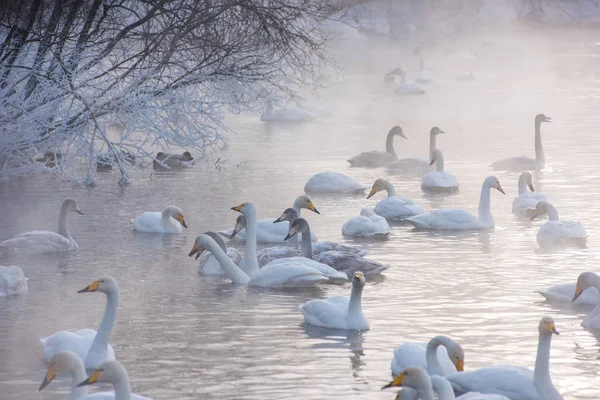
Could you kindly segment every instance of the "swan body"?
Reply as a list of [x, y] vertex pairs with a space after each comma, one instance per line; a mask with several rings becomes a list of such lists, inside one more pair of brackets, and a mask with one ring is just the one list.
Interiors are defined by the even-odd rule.
[[353, 277], [352, 282], [352, 289], [350, 298], [346, 297], [338, 296], [325, 299], [318, 299], [309, 301], [299, 306], [298, 307], [304, 316], [307, 324], [333, 329], [354, 330], [368, 330], [370, 327], [369, 323], [362, 310], [362, 292], [367, 280], [361, 272], [356, 272]]
[[401, 77], [401, 83], [395, 88], [394, 93], [398, 95], [414, 95], [427, 93], [426, 92], [425, 88], [417, 82], [406, 82], [406, 71], [400, 75]]
[[553, 334], [557, 334], [553, 319], [549, 317], [543, 317], [538, 327], [539, 335], [539, 343], [534, 371], [524, 368], [512, 366], [492, 366], [466, 372], [459, 372], [445, 377], [451, 383], [455, 391], [460, 394], [470, 392], [475, 392], [497, 394], [506, 396], [513, 400], [562, 400], [563, 398], [552, 383], [549, 371], [549, 361], [551, 338]]
[[464, 352], [460, 345], [451, 339], [445, 336], [436, 336], [427, 343], [406, 343], [399, 346], [394, 349], [394, 356], [391, 363], [392, 374], [396, 376], [408, 367], [420, 367], [424, 369], [431, 375], [438, 375], [443, 376], [462, 371], [464, 366]]
[[[106, 361], [93, 371], [91, 375], [86, 379], [78, 383], [76, 386], [79, 387], [85, 386], [97, 383], [111, 383], [114, 388], [114, 400], [121, 400], [150, 399], [146, 397], [132, 394], [128, 376], [124, 367], [119, 363], [115, 361]], [[82, 398], [82, 400], [113, 399], [113, 397], [96, 397], [96, 393]]]
[[53, 355], [60, 350], [69, 350], [75, 353], [80, 358], [85, 361], [86, 368], [95, 368], [106, 360], [115, 360], [114, 350], [109, 342], [116, 317], [118, 305], [118, 286], [115, 280], [111, 277], [104, 277], [97, 280], [77, 293], [98, 292], [106, 293], [107, 299], [107, 303], [104, 314], [97, 332], [91, 329], [85, 329], [74, 332], [64, 331], [60, 331], [48, 337], [39, 339], [44, 349], [44, 361], [49, 362]]
[[493, 188], [505, 194], [497, 178], [493, 176], [485, 178], [482, 186], [478, 217], [464, 210], [458, 209], [445, 209], [419, 215], [405, 219], [419, 229], [450, 230], [458, 230], [487, 229], [494, 228], [495, 224], [490, 209], [490, 189]]
[[401, 127], [399, 126], [394, 126], [388, 133], [386, 139], [386, 152], [375, 151], [363, 152], [347, 160], [351, 167], [364, 167], [371, 168], [384, 167], [396, 162], [398, 158], [394, 148], [393, 142], [395, 136], [400, 136], [406, 139]]
[[421, 187], [423, 191], [450, 193], [457, 192], [459, 189], [459, 184], [456, 176], [444, 170], [444, 160], [442, 152], [438, 149], [434, 149], [431, 163], [436, 163], [436, 171], [429, 171], [422, 179]]
[[433, 152], [436, 148], [437, 136], [446, 132], [435, 126], [430, 131], [429, 138], [430, 136], [429, 145], [429, 154], [427, 158], [403, 158], [388, 166], [387, 171], [390, 173], [410, 174], [421, 175], [431, 171], [431, 165], [430, 160], [433, 156]]
[[518, 191], [519, 195], [513, 200], [512, 209], [512, 213], [517, 215], [531, 218], [538, 202], [541, 201], [548, 201], [546, 197], [542, 194], [535, 192], [532, 182], [532, 175], [528, 172], [524, 172], [519, 176], [518, 187]]
[[[598, 274], [591, 272], [583, 272], [578, 277], [575, 289], [573, 293], [572, 302], [575, 302], [586, 294], [586, 291], [594, 292], [598, 293], [600, 290], [600, 277]], [[595, 309], [583, 320], [581, 324], [584, 328], [594, 330], [600, 330], [600, 304], [597, 304]]]
[[187, 228], [182, 210], [178, 207], [170, 205], [164, 208], [162, 212], [146, 212], [140, 216], [136, 217], [132, 222], [134, 227], [134, 230], [138, 232], [151, 233], [178, 234], [182, 233], [182, 226]]
[[431, 72], [424, 69], [425, 68], [424, 63], [424, 59], [420, 58], [420, 71], [416, 74], [415, 79], [417, 82], [422, 83], [429, 83], [433, 82], [434, 78], [434, 74]]
[[507, 158], [495, 162], [491, 164], [491, 167], [498, 170], [509, 170], [513, 171], [534, 170], [538, 170], [545, 167], [545, 157], [542, 145], [541, 136], [541, 131], [540, 127], [543, 122], [551, 122], [551, 118], [546, 116], [543, 114], [538, 114], [535, 118], [535, 159], [524, 156]]
[[424, 213], [424, 210], [411, 199], [397, 195], [394, 187], [389, 181], [382, 179], [377, 179], [374, 183], [367, 199], [371, 197], [378, 192], [383, 190], [387, 190], [388, 197], [382, 200], [375, 206], [374, 211], [377, 214], [389, 220], [396, 221], [405, 219], [405, 218]]
[[[70, 375], [72, 384], [71, 388], [71, 392], [67, 400], [115, 400], [116, 395], [114, 391], [106, 392], [99, 392], [88, 395], [88, 390], [86, 385], [82, 386], [77, 386], [80, 382], [84, 381], [87, 377], [84, 365], [81, 359], [74, 352], [67, 350], [62, 350], [54, 354], [49, 363], [48, 369], [38, 391], [42, 390], [59, 375], [68, 373]], [[131, 400], [149, 400], [149, 398], [135, 394], [131, 394]]]
[[[256, 240], [260, 243], [273, 243], [284, 244], [287, 242], [284, 239], [289, 229], [289, 224], [284, 221], [280, 221], [273, 219], [261, 219], [256, 222]], [[301, 209], [307, 209], [316, 213], [320, 214], [309, 197], [304, 195], [296, 197], [292, 208], [296, 211], [299, 217], [301, 214]], [[242, 227], [242, 228], [234, 234], [235, 229], [228, 230], [220, 232], [218, 232], [234, 241], [244, 243], [246, 240], [246, 229]], [[314, 242], [318, 238], [314, 235], [310, 237]], [[291, 244], [297, 246], [297, 239], [295, 239]]]
[[0, 266], [0, 297], [27, 293], [28, 289], [27, 280], [22, 269], [16, 266]]
[[[199, 260], [198, 273], [208, 276], [222, 275], [226, 274], [218, 260], [209, 252], [202, 254]], [[213, 238], [221, 248], [236, 265], [239, 265], [242, 259], [242, 254], [237, 249], [230, 247], [226, 247], [222, 237], [212, 231], [203, 232]]]
[[68, 227], [68, 213], [72, 211], [83, 215], [83, 213], [79, 208], [75, 200], [70, 199], [66, 199], [62, 204], [59, 216], [58, 232], [46, 231], [32, 231], [20, 234], [12, 238], [6, 240], [0, 243], [0, 252], [8, 254], [35, 254], [53, 252], [63, 252], [74, 251], [79, 249], [78, 245], [71, 236]]
[[325, 194], [327, 193], [331, 194], [338, 193], [344, 194], [345, 193], [361, 193], [368, 188], [362, 185], [345, 175], [340, 173], [332, 172], [321, 172], [323, 173], [318, 173], [309, 179], [305, 185], [304, 190], [307, 193]]
[[558, 212], [554, 206], [548, 202], [544, 201], [539, 201], [536, 205], [536, 207], [531, 218], [533, 219], [538, 215], [546, 213], [548, 214], [549, 221], [545, 222], [540, 228], [537, 235], [537, 240], [542, 246], [563, 245], [585, 246], [587, 239], [587, 233], [579, 221], [567, 221], [559, 219]]
[[295, 122], [310, 121], [316, 119], [317, 115], [305, 109], [295, 108], [283, 108], [278, 110], [274, 110], [271, 101], [267, 101], [265, 109], [261, 115], [260, 120], [264, 122]]
[[378, 215], [371, 209], [367, 208], [363, 208], [359, 216], [356, 216], [351, 218], [342, 225], [342, 235], [350, 237], [388, 237], [391, 232], [390, 227], [386, 219]]
[[[536, 291], [541, 295], [549, 302], [566, 303], [571, 303], [576, 289], [576, 283], [568, 283], [554, 286], [542, 291]], [[589, 305], [596, 305], [600, 304], [600, 295], [598, 290], [594, 287], [591, 287], [576, 298], [573, 304], [580, 305], [584, 304]]]

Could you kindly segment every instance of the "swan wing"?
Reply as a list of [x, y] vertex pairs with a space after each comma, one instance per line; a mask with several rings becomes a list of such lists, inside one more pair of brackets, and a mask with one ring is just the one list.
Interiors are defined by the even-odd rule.
[[[202, 275], [208, 276], [223, 275], [227, 275], [219, 262], [212, 253], [208, 252], [202, 253], [198, 267], [198, 272]], [[242, 260], [242, 254], [236, 249], [228, 246], [227, 251], [227, 256], [238, 266]]]
[[310, 193], [343, 193], [362, 192], [369, 187], [362, 185], [345, 175], [340, 173], [328, 172], [323, 172], [316, 174], [307, 181], [304, 188], [305, 192]]
[[380, 201], [374, 208], [375, 213], [389, 220], [399, 220], [424, 213], [424, 210], [411, 199], [399, 196], [391, 196]]
[[[576, 290], [576, 283], [568, 283], [559, 285], [553, 286], [543, 291], [536, 291], [540, 294], [545, 297], [546, 301], [553, 302], [571, 303]], [[598, 305], [600, 302], [600, 295], [595, 287], [590, 287], [581, 294], [573, 304], [581, 304]]]
[[327, 251], [317, 254], [312, 258], [316, 261], [327, 265], [350, 276], [359, 271], [363, 272], [367, 277], [377, 275], [389, 267], [376, 261], [365, 259], [353, 253], [331, 250], [333, 251]]
[[16, 254], [31, 254], [51, 252], [74, 251], [79, 247], [73, 242], [67, 238], [55, 232], [38, 230], [39, 231], [32, 231], [20, 234], [12, 238], [6, 240], [0, 243], [0, 249], [4, 252]]
[[541, 226], [537, 237], [539, 242], [543, 244], [553, 244], [557, 243], [568, 244], [572, 242], [574, 244], [584, 244], [587, 240], [587, 233], [581, 224], [576, 221], [570, 221], [560, 220], [558, 221], [548, 221]]
[[421, 187], [424, 189], [432, 188], [433, 189], [437, 188], [442, 189], [458, 189], [459, 185], [456, 177], [448, 172], [444, 171], [442, 172], [434, 171], [430, 171], [422, 178], [422, 182]]
[[422, 229], [454, 230], [469, 229], [483, 229], [485, 227], [479, 218], [464, 210], [458, 209], [443, 209], [431, 213], [419, 215], [405, 219], [417, 228]]
[[261, 268], [250, 278], [249, 285], [264, 287], [278, 288], [289, 287], [308, 287], [315, 286], [321, 283], [330, 280], [316, 269], [309, 267], [297, 260], [308, 260], [301, 257], [294, 257], [292, 258], [286, 258], [275, 260]]
[[346, 236], [357, 237], [369, 237], [377, 235], [389, 235], [391, 231], [388, 223], [386, 219], [377, 215], [370, 218], [362, 215], [360, 216], [356, 216], [351, 218], [342, 225], [342, 234]]
[[277, 259], [295, 257], [299, 257], [300, 255], [299, 251], [292, 247], [280, 246], [271, 247], [265, 248], [257, 252], [257, 256], [259, 267], [262, 267]]
[[469, 392], [467, 393], [462, 395], [456, 398], [456, 400], [511, 400], [511, 399], [503, 395], [497, 394], [488, 394], [476, 392]]
[[298, 307], [304, 316], [307, 323], [312, 325], [335, 329], [346, 329], [346, 319], [348, 311], [349, 299], [348, 297], [337, 296], [326, 299], [311, 300]]
[[372, 168], [385, 167], [397, 161], [395, 157], [387, 152], [375, 151], [370, 151], [361, 153], [347, 160], [351, 167], [370, 167]]
[[165, 231], [162, 221], [162, 212], [146, 212], [141, 215], [137, 217], [133, 220], [134, 230], [139, 232], [148, 233], [181, 233], [182, 229], [181, 224], [173, 218], [170, 219], [174, 226], [173, 231]]
[[349, 252], [357, 255], [361, 257], [368, 253], [368, 250], [364, 250], [359, 248], [355, 246], [347, 245], [334, 242], [317, 242], [312, 244], [313, 255], [316, 255], [322, 252], [327, 251], [333, 251], [331, 250]]
[[425, 173], [431, 170], [430, 163], [426, 159], [422, 158], [405, 158], [399, 160], [388, 166], [388, 171], [392, 173], [401, 173], [403, 172], [420, 173], [418, 174]]
[[426, 91], [420, 84], [415, 82], [410, 82], [412, 83], [408, 83], [400, 84], [394, 91], [395, 93], [399, 95], [409, 95], [422, 94], [426, 93]]
[[474, 371], [460, 372], [446, 376], [446, 378], [452, 385], [455, 391], [460, 394], [471, 392], [477, 392], [503, 395], [515, 400], [542, 400], [533, 382], [533, 372], [529, 369], [511, 366], [495, 366], [491, 367], [485, 367]]
[[[69, 350], [75, 353], [84, 361], [88, 352], [95, 337], [97, 332], [92, 329], [83, 329], [75, 332], [67, 331], [59, 331], [47, 337], [39, 339], [44, 350], [44, 361], [49, 362], [53, 355], [60, 350]], [[114, 351], [110, 343], [108, 346], [106, 360], [114, 360], [115, 358]]]
[[542, 194], [533, 192], [528, 192], [517, 196], [513, 201], [512, 208], [512, 213], [523, 216], [531, 217], [536, 206], [539, 201], [548, 201], [546, 197]]

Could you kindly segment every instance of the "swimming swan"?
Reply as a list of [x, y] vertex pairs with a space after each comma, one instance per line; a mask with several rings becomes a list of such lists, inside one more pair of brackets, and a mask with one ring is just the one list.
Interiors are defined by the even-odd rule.
[[[576, 283], [571, 283], [556, 285], [542, 291], [535, 291], [545, 297], [546, 301], [561, 303], [566, 303], [594, 305], [597, 306], [600, 302], [600, 277], [596, 274], [592, 272], [585, 272], [580, 274]], [[576, 288], [579, 286], [581, 291]], [[573, 297], [575, 293], [577, 296]]]
[[277, 110], [273, 109], [272, 101], [268, 100], [266, 103], [266, 107], [261, 116], [260, 120], [264, 122], [297, 122], [310, 121], [316, 119], [317, 115], [309, 111], [304, 109], [294, 108], [284, 108]]
[[435, 126], [431, 128], [429, 135], [429, 153], [427, 158], [403, 158], [388, 166], [387, 171], [390, 173], [397, 173], [424, 174], [431, 171], [431, 160], [433, 152], [436, 148], [436, 139], [438, 135], [445, 133], [446, 132]]
[[398, 95], [414, 95], [427, 93], [423, 86], [416, 82], [406, 82], [406, 72], [402, 70], [401, 77], [401, 83], [395, 88], [394, 93]]
[[543, 114], [538, 114], [535, 118], [535, 159], [524, 156], [507, 158], [495, 162], [491, 164], [491, 167], [498, 170], [510, 170], [514, 171], [533, 170], [538, 170], [544, 168], [545, 164], [545, 158], [542, 145], [540, 129], [542, 122], [551, 122], [551, 118], [546, 116]]
[[349, 237], [358, 237], [387, 238], [391, 232], [390, 227], [386, 219], [378, 215], [371, 208], [362, 208], [359, 216], [352, 217], [342, 225], [342, 235]]
[[377, 203], [374, 209], [375, 213], [389, 220], [396, 221], [402, 220], [408, 217], [424, 213], [424, 210], [411, 199], [396, 195], [395, 189], [391, 183], [384, 179], [377, 179], [372, 186], [371, 190], [366, 199], [370, 198], [378, 192], [384, 190], [388, 193], [386, 198]]
[[[114, 388], [114, 400], [151, 399], [141, 396], [132, 394], [128, 375], [124, 367], [119, 363], [115, 361], [106, 361], [96, 368], [88, 378], [77, 384], [77, 387], [80, 387], [90, 385], [97, 383], [111, 383]], [[95, 394], [90, 395], [90, 400], [96, 399]]]
[[332, 297], [325, 299], [315, 299], [298, 306], [305, 318], [306, 323], [317, 326], [334, 329], [353, 330], [368, 330], [370, 327], [369, 323], [362, 310], [362, 292], [367, 280], [362, 272], [357, 272], [353, 275], [352, 284], [351, 298], [339, 296]]
[[398, 159], [397, 155], [394, 149], [394, 137], [398, 136], [406, 138], [401, 127], [399, 126], [394, 126], [389, 131], [386, 138], [386, 152], [376, 151], [363, 152], [347, 160], [351, 167], [370, 167], [374, 168], [387, 166], [397, 161]]
[[85, 329], [74, 332], [66, 331], [60, 331], [55, 333], [48, 337], [39, 339], [44, 349], [44, 361], [49, 362], [53, 355], [60, 350], [69, 350], [75, 353], [83, 360], [85, 360], [85, 366], [90, 369], [95, 368], [106, 360], [115, 360], [114, 350], [109, 342], [116, 317], [119, 293], [117, 282], [111, 277], [107, 276], [97, 280], [78, 292], [79, 293], [100, 292], [106, 294], [107, 298], [106, 308], [97, 332], [91, 329]]
[[324, 194], [359, 194], [364, 192], [367, 188], [354, 180], [343, 174], [334, 172], [322, 172], [316, 174], [309, 179], [305, 185], [304, 188], [305, 193]]
[[431, 213], [423, 214], [405, 219], [419, 229], [448, 230], [462, 230], [485, 229], [494, 228], [495, 224], [490, 209], [490, 189], [493, 188], [505, 194], [497, 178], [493, 176], [489, 176], [484, 181], [482, 186], [478, 212], [478, 218], [465, 210], [457, 209], [444, 209], [435, 211]]
[[6, 240], [0, 243], [0, 251], [7, 254], [34, 254], [50, 252], [61, 252], [78, 250], [79, 246], [71, 236], [68, 227], [68, 213], [71, 211], [83, 215], [83, 213], [79, 208], [75, 200], [71, 199], [66, 199], [62, 204], [59, 215], [58, 233], [50, 231], [32, 231], [20, 234], [12, 238]]
[[[199, 260], [198, 273], [208, 276], [220, 275], [224, 275], [226, 274], [218, 260], [214, 256], [212, 253], [208, 252], [202, 254]], [[239, 265], [242, 259], [242, 254], [236, 249], [232, 247], [226, 247], [223, 239], [216, 233], [211, 231], [207, 231], [203, 234], [209, 235], [219, 246], [236, 265]]]
[[[587, 294], [586, 290], [591, 289], [588, 291], [597, 294], [600, 289], [600, 276], [592, 272], [584, 272], [579, 275], [576, 285], [572, 300], [573, 303], [583, 296], [581, 295]], [[584, 328], [596, 330], [600, 329], [600, 304], [596, 303], [597, 305], [595, 309], [583, 320], [581, 324]]]
[[559, 220], [558, 212], [553, 205], [546, 201], [538, 201], [531, 217], [532, 220], [538, 215], [548, 214], [549, 221], [545, 222], [540, 228], [537, 235], [537, 240], [542, 246], [563, 245], [585, 246], [587, 241], [587, 233], [579, 221], [571, 221]]
[[563, 398], [554, 386], [551, 379], [549, 369], [549, 363], [551, 339], [553, 334], [558, 335], [553, 319], [549, 317], [543, 317], [538, 325], [539, 337], [539, 342], [534, 370], [513, 366], [491, 366], [472, 371], [460, 372], [446, 376], [447, 380], [451, 383], [456, 393], [460, 394], [473, 391], [483, 393], [491, 393], [504, 395], [513, 400], [563, 400]]
[[27, 293], [28, 289], [27, 280], [22, 269], [18, 267], [13, 265], [14, 266], [0, 266], [0, 297]]
[[432, 72], [425, 70], [425, 63], [423, 58], [420, 58], [420, 62], [419, 65], [420, 69], [418, 73], [416, 74], [415, 79], [417, 82], [422, 83], [431, 83], [434, 79], [434, 75]]
[[531, 218], [538, 202], [541, 201], [548, 201], [546, 197], [542, 194], [535, 192], [532, 182], [532, 176], [530, 172], [523, 172], [520, 176], [518, 182], [518, 191], [519, 195], [513, 200], [512, 209], [512, 213], [521, 216]]
[[394, 355], [391, 364], [392, 374], [395, 376], [408, 367], [422, 367], [431, 375], [437, 375], [444, 376], [459, 371], [463, 371], [464, 365], [464, 353], [462, 347], [453, 340], [446, 336], [436, 336], [427, 343], [406, 343], [394, 348]]
[[182, 233], [182, 226], [187, 228], [182, 210], [178, 207], [171, 205], [164, 208], [162, 212], [146, 212], [132, 220], [135, 231], [147, 233], [157, 233], [178, 234]]
[[429, 171], [422, 179], [421, 187], [423, 191], [433, 192], [452, 193], [459, 191], [459, 184], [456, 176], [444, 170], [444, 160], [442, 152], [438, 149], [434, 149], [432, 157], [431, 164], [436, 163], [436, 171]]
[[[70, 375], [72, 384], [70, 394], [67, 400], [115, 400], [115, 392], [98, 392], [88, 396], [88, 390], [87, 386], [76, 386], [87, 377], [83, 362], [76, 354], [68, 350], [61, 350], [55, 354], [50, 361], [44, 378], [38, 390], [41, 391], [59, 375], [66, 373]], [[149, 398], [131, 393], [131, 400], [147, 400]]]

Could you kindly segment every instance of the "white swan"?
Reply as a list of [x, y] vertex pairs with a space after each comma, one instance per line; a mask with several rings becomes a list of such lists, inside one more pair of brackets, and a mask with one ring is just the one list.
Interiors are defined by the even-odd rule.
[[[600, 277], [598, 274], [591, 272], [584, 272], [579, 275], [572, 300], [573, 303], [582, 297], [587, 293], [586, 290], [591, 289], [588, 291], [598, 293], [600, 290]], [[583, 320], [581, 324], [584, 328], [596, 330], [600, 329], [600, 304], [596, 303], [597, 305], [595, 309]]]
[[[44, 378], [38, 390], [41, 391], [60, 374], [67, 373], [70, 375], [72, 384], [70, 394], [67, 400], [115, 400], [115, 392], [101, 392], [88, 395], [88, 390], [87, 386], [76, 386], [81, 382], [85, 380], [87, 376], [82, 360], [74, 352], [67, 350], [63, 350], [54, 354], [50, 361]], [[131, 400], [148, 400], [149, 398], [135, 394], [131, 394]]]
[[334, 329], [355, 330], [368, 330], [370, 327], [369, 323], [362, 310], [362, 292], [367, 280], [362, 272], [356, 272], [353, 277], [352, 282], [352, 289], [350, 298], [339, 296], [332, 297], [325, 299], [315, 299], [298, 306], [305, 318], [306, 323], [317, 326]]
[[403, 173], [418, 174], [425, 174], [431, 170], [430, 161], [436, 146], [437, 136], [446, 132], [435, 126], [430, 129], [429, 138], [429, 153], [427, 158], [403, 158], [388, 166], [387, 171], [390, 173], [398, 173], [405, 174]]
[[295, 122], [310, 121], [316, 119], [317, 115], [309, 111], [304, 109], [292, 108], [284, 108], [277, 110], [273, 109], [272, 101], [268, 100], [266, 103], [266, 107], [261, 116], [260, 120], [264, 122]]
[[51, 252], [58, 252], [73, 251], [79, 249], [78, 245], [71, 236], [68, 227], [68, 215], [69, 211], [75, 212], [83, 215], [83, 213], [79, 208], [75, 200], [71, 199], [66, 199], [62, 204], [59, 215], [58, 233], [50, 231], [32, 231], [20, 234], [12, 238], [6, 240], [0, 243], [0, 251], [7, 254], [31, 254]]
[[343, 193], [341, 194], [352, 193], [361, 193], [368, 188], [362, 185], [345, 175], [340, 173], [332, 172], [323, 172], [316, 174], [309, 179], [305, 185], [304, 190], [307, 193], [324, 194]]
[[549, 369], [549, 362], [551, 339], [553, 334], [558, 334], [553, 319], [549, 317], [543, 317], [538, 325], [539, 341], [534, 371], [526, 368], [511, 366], [491, 366], [472, 371], [460, 372], [446, 376], [447, 380], [451, 383], [455, 391], [460, 394], [470, 392], [491, 393], [504, 395], [513, 400], [562, 400], [563, 398], [554, 386], [551, 379]]
[[465, 210], [457, 209], [444, 209], [425, 214], [419, 215], [405, 219], [419, 229], [450, 230], [461, 230], [484, 229], [494, 228], [495, 224], [490, 209], [490, 189], [493, 188], [505, 194], [497, 178], [493, 176], [489, 176], [484, 181], [482, 186], [478, 212], [478, 218]]
[[423, 175], [421, 186], [422, 190], [430, 192], [436, 192], [451, 193], [459, 191], [459, 184], [456, 176], [444, 170], [444, 160], [442, 152], [438, 149], [434, 149], [433, 152], [431, 164], [436, 163], [436, 171], [430, 171], [424, 177]]
[[[124, 367], [119, 363], [115, 361], [106, 361], [96, 368], [88, 378], [77, 384], [77, 387], [80, 387], [90, 385], [97, 383], [109, 383], [113, 385], [114, 391], [114, 400], [148, 399], [150, 398], [132, 394], [128, 375]], [[90, 400], [97, 398], [95, 393], [89, 396]], [[107, 400], [113, 397], [106, 397]], [[88, 396], [83, 398], [87, 400]]]
[[574, 295], [576, 292], [577, 283], [570, 283], [553, 286], [545, 290], [535, 292], [542, 295], [548, 302], [596, 305], [600, 304], [600, 277], [598, 280], [592, 279], [588, 279], [588, 274], [598, 275], [592, 272], [587, 272], [579, 275], [578, 282], [584, 279], [589, 282], [586, 285], [587, 290], [584, 291], [577, 296], [573, 302]]
[[[208, 252], [202, 254], [199, 260], [198, 273], [208, 276], [220, 275], [224, 275], [226, 274], [218, 260], [214, 256], [212, 253]], [[239, 265], [242, 259], [242, 254], [236, 249], [232, 247], [226, 247], [226, 246], [221, 236], [216, 233], [211, 231], [203, 232], [213, 238], [221, 248], [236, 265]]]
[[396, 195], [395, 189], [391, 183], [384, 179], [377, 179], [374, 183], [368, 196], [367, 195], [367, 200], [378, 192], [383, 190], [387, 191], [387, 197], [379, 202], [374, 209], [375, 213], [389, 220], [402, 220], [408, 217], [424, 213], [424, 210], [411, 199]]
[[[282, 244], [286, 243], [284, 239], [289, 229], [289, 223], [281, 222], [277, 224], [278, 220], [270, 219], [261, 219], [256, 222], [257, 241], [261, 243], [277, 243]], [[307, 209], [315, 213], [320, 214], [311, 199], [308, 196], [302, 195], [296, 198], [292, 207], [296, 212], [299, 217], [301, 214], [301, 209]], [[233, 236], [234, 229], [224, 231], [220, 231], [219, 233], [226, 237], [227, 237], [234, 241], [242, 243], [246, 241], [246, 230], [242, 229]], [[290, 244], [297, 246], [297, 239]], [[311, 239], [316, 242], [317, 237], [313, 235]]]
[[425, 88], [416, 82], [406, 82], [406, 71], [400, 75], [401, 77], [401, 83], [395, 88], [394, 93], [400, 95], [411, 95], [422, 94], [426, 93]]
[[69, 350], [77, 354], [85, 363], [86, 368], [95, 368], [106, 360], [115, 360], [114, 350], [109, 342], [116, 317], [119, 293], [117, 282], [111, 277], [106, 276], [97, 280], [78, 292], [79, 293], [98, 292], [105, 293], [107, 297], [107, 302], [104, 314], [97, 332], [91, 329], [85, 329], [74, 332], [66, 331], [60, 331], [55, 333], [48, 337], [39, 339], [44, 349], [44, 361], [49, 362], [53, 355], [60, 350]]
[[397, 161], [398, 159], [397, 155], [394, 149], [394, 136], [400, 136], [406, 139], [402, 129], [400, 126], [394, 126], [389, 131], [386, 138], [386, 152], [376, 151], [363, 152], [347, 160], [351, 167], [370, 167], [374, 168], [387, 166]]
[[530, 172], [523, 172], [520, 176], [518, 182], [518, 191], [519, 195], [513, 200], [512, 209], [512, 213], [521, 216], [531, 218], [538, 202], [541, 201], [548, 201], [546, 197], [542, 194], [535, 192], [532, 182], [532, 176]]
[[406, 343], [394, 348], [394, 355], [391, 364], [392, 373], [394, 376], [400, 373], [405, 369], [409, 367], [421, 367], [427, 370], [430, 375], [437, 375], [444, 376], [459, 371], [463, 371], [464, 365], [464, 353], [462, 347], [453, 340], [445, 336], [436, 336], [427, 343]]
[[429, 83], [433, 82], [434, 78], [434, 74], [432, 72], [425, 70], [425, 66], [424, 59], [420, 57], [420, 66], [419, 64], [420, 69], [418, 73], [416, 74], [415, 79], [417, 82], [422, 83]]
[[532, 170], [538, 170], [544, 168], [545, 164], [545, 158], [542, 145], [540, 129], [541, 123], [546, 122], [551, 122], [551, 118], [546, 116], [543, 114], [538, 114], [535, 118], [535, 159], [524, 156], [507, 158], [495, 162], [491, 164], [491, 167], [498, 170], [511, 170], [515, 171]]
[[182, 226], [187, 228], [182, 210], [178, 207], [171, 205], [164, 208], [162, 212], [146, 212], [132, 220], [135, 231], [147, 233], [156, 233], [179, 234], [182, 232]]
[[22, 269], [18, 267], [13, 265], [14, 266], [0, 266], [0, 297], [12, 295], [21, 294], [27, 293], [28, 289], [27, 280]]
[[378, 215], [371, 208], [362, 208], [359, 216], [352, 217], [342, 225], [342, 235], [350, 237], [364, 237], [385, 238], [389, 236], [391, 232], [390, 227], [386, 219]]
[[537, 235], [537, 240], [542, 246], [563, 245], [585, 246], [587, 239], [587, 233], [579, 221], [571, 221], [559, 220], [558, 212], [554, 206], [548, 202], [544, 201], [539, 201], [536, 205], [531, 218], [532, 219], [539, 215], [548, 214], [549, 221], [545, 222], [540, 228]]
[[308, 237], [310, 230], [310, 226], [306, 220], [299, 218], [294, 221], [290, 226], [290, 230], [287, 236], [293, 236], [299, 233], [307, 234], [302, 239], [300, 252], [301, 256], [312, 259], [318, 262], [329, 266], [338, 271], [342, 271], [349, 276], [358, 271], [362, 271], [367, 276], [379, 275], [383, 271], [390, 267], [381, 263], [363, 258], [355, 253], [344, 251], [333, 250], [325, 251], [313, 255], [312, 245]]

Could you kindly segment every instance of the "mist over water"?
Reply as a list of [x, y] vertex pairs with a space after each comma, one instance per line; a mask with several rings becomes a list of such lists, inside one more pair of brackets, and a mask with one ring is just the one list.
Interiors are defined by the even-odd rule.
[[[551, 369], [554, 384], [566, 399], [598, 399], [597, 372], [600, 368], [600, 350], [593, 335], [578, 325], [588, 309], [559, 309], [544, 303], [536, 291], [561, 283], [575, 282], [580, 272], [598, 270], [600, 207], [598, 203], [600, 75], [598, 34], [590, 30], [507, 27], [503, 30], [481, 30], [450, 37], [415, 37], [414, 42], [397, 42], [375, 37], [339, 41], [332, 51], [340, 68], [337, 80], [311, 100], [331, 112], [317, 121], [298, 125], [261, 123], [258, 115], [230, 115], [227, 120], [234, 130], [228, 151], [219, 155], [228, 161], [217, 170], [210, 162], [178, 173], [154, 173], [149, 169], [132, 170], [133, 185], [121, 189], [116, 183], [115, 173], [98, 175], [100, 185], [94, 189], [76, 188], [43, 175], [0, 182], [0, 240], [31, 229], [56, 229], [59, 206], [65, 197], [75, 198], [85, 215], [71, 215], [68, 224], [81, 250], [75, 254], [14, 258], [0, 256], [0, 265], [19, 265], [30, 279], [28, 295], [0, 298], [0, 389], [3, 399], [65, 399], [71, 383], [61, 377], [40, 393], [36, 392], [45, 372], [39, 338], [67, 329], [98, 328], [106, 297], [99, 293], [76, 294], [94, 279], [111, 274], [120, 284], [120, 305], [111, 341], [118, 359], [127, 368], [134, 392], [158, 399], [292, 398], [313, 399], [361, 398], [390, 399], [395, 394], [378, 390], [389, 380], [392, 348], [406, 341], [424, 342], [441, 333], [452, 337], [464, 347], [466, 370], [497, 363], [533, 367], [537, 346], [537, 325], [541, 316], [552, 315], [561, 334], [552, 340]], [[440, 208], [463, 208], [476, 214], [482, 180], [493, 174], [499, 179], [507, 195], [494, 191], [491, 200], [496, 227], [493, 231], [457, 234], [417, 232], [406, 226], [394, 226], [389, 241], [350, 241], [341, 236], [341, 225], [363, 207], [373, 207], [385, 196], [311, 197], [321, 214], [304, 213], [318, 239], [358, 244], [370, 250], [368, 257], [392, 265], [381, 278], [366, 283], [362, 303], [372, 330], [358, 335], [306, 327], [296, 306], [311, 299], [350, 294], [350, 284], [308, 290], [280, 291], [233, 286], [228, 280], [199, 276], [196, 261], [187, 257], [197, 233], [232, 228], [237, 214], [228, 208], [247, 200], [257, 204], [259, 218], [276, 217], [302, 193], [304, 184], [314, 173], [325, 171], [342, 172], [368, 186], [381, 177], [391, 180], [399, 194], [411, 198], [428, 211]], [[520, 221], [510, 213], [519, 174], [491, 171], [490, 162], [509, 156], [534, 156], [534, 116], [540, 112], [552, 117], [552, 123], [541, 126], [547, 168], [533, 175], [533, 186], [557, 207], [562, 218], [582, 222], [589, 236], [587, 249], [541, 250], [535, 236], [544, 220]], [[395, 138], [398, 157], [427, 157], [430, 127], [438, 126], [445, 131], [436, 144], [444, 153], [446, 170], [457, 175], [461, 193], [451, 196], [423, 195], [419, 179], [388, 175], [384, 169], [351, 169], [345, 160], [363, 151], [384, 149], [386, 133], [394, 125], [400, 125], [409, 139]], [[134, 234], [130, 220], [145, 211], [158, 211], [171, 203], [183, 208], [189, 228], [181, 236], [165, 237]], [[409, 71], [409, 81], [419, 69], [419, 60], [411, 51], [421, 45], [426, 68], [436, 75], [424, 96], [396, 96], [382, 78], [391, 66], [401, 62]], [[460, 81], [456, 76], [473, 73], [474, 81]]]

